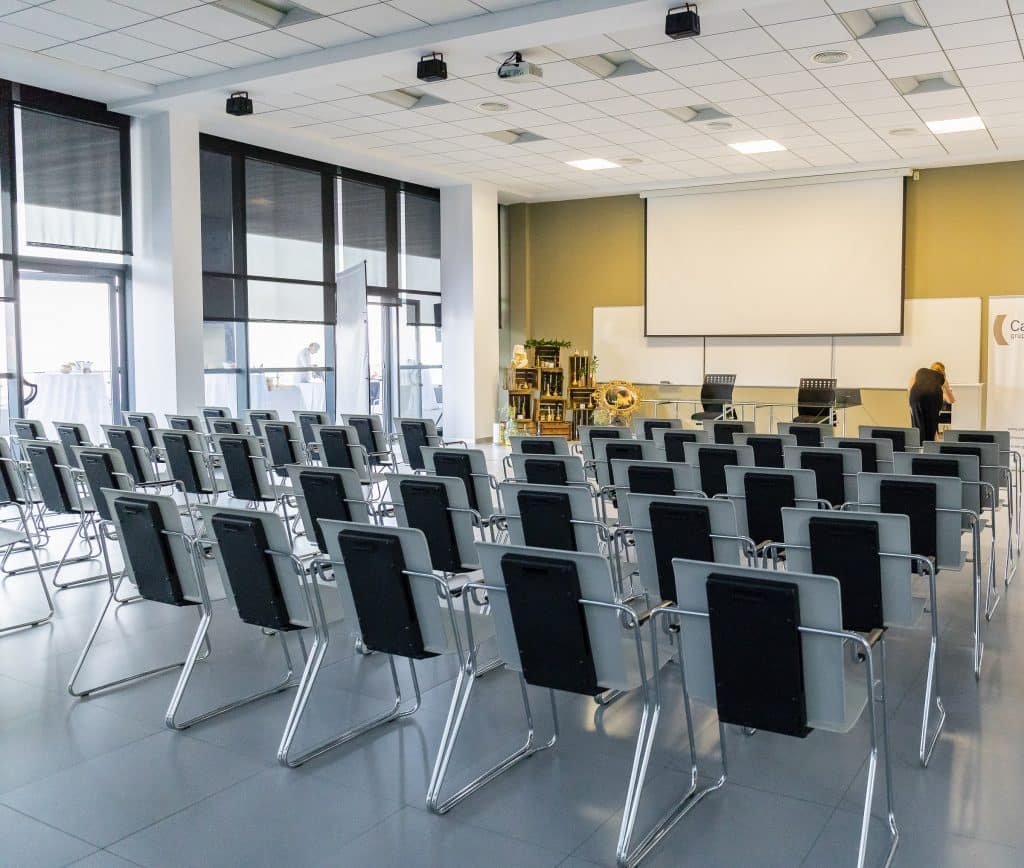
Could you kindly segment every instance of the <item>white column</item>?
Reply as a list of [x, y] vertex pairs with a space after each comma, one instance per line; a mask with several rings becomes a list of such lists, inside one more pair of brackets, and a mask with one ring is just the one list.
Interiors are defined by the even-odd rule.
[[129, 339], [134, 364], [133, 407], [141, 411], [194, 413], [204, 403], [202, 261], [198, 120], [192, 115], [163, 112], [136, 119], [133, 123], [132, 173], [133, 177], [133, 248], [131, 309], [129, 313]]
[[468, 184], [441, 188], [441, 236], [442, 336], [444, 415], [443, 424], [445, 439], [485, 440], [490, 438], [496, 415], [498, 379], [498, 218], [496, 189], [490, 185]]

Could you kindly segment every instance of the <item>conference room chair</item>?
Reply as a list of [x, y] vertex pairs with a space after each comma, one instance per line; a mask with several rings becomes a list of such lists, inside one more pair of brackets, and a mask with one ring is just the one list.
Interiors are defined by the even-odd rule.
[[273, 473], [280, 479], [288, 479], [287, 467], [294, 464], [307, 464], [307, 451], [297, 423], [277, 420], [266, 420], [261, 423], [262, 439], [266, 446], [266, 452]]
[[609, 439], [600, 437], [593, 440], [593, 466], [596, 482], [603, 495], [613, 495], [614, 491], [610, 462], [617, 460], [644, 461], [657, 460], [657, 450], [653, 440], [637, 439]]
[[826, 425], [830, 427], [834, 425], [834, 408], [836, 397], [836, 378], [801, 378], [799, 382], [797, 400], [797, 414], [792, 421], [796, 423], [809, 423]]
[[512, 435], [510, 439], [511, 453], [543, 455], [571, 455], [569, 442], [565, 437], [559, 436], [535, 435]]
[[74, 451], [74, 447], [82, 446], [91, 444], [90, 435], [87, 428], [84, 424], [72, 422], [54, 422], [53, 425], [58, 439], [64, 447], [67, 456], [73, 467], [77, 467], [77, 457]]
[[507, 525], [509, 540], [513, 545], [569, 551], [582, 551], [612, 557], [612, 532], [595, 511], [593, 498], [581, 487], [530, 484], [510, 481], [501, 483], [499, 489], [505, 512], [502, 517]]
[[[888, 841], [881, 864], [890, 865], [900, 839], [894, 811], [887, 713], [887, 687], [884, 632], [878, 640], [879, 652], [877, 664], [871, 643], [859, 633], [844, 629], [841, 586], [836, 577], [676, 559], [673, 563], [676, 583], [676, 603], [651, 612], [655, 631], [674, 624], [684, 686], [684, 703], [696, 701], [718, 712], [721, 772], [704, 772], [714, 790], [725, 785], [727, 777], [726, 726], [804, 739], [813, 730], [850, 735], [859, 721], [867, 712], [869, 739], [866, 788], [862, 807], [856, 865], [862, 868], [866, 863], [878, 762], [884, 765], [885, 818]], [[863, 659], [861, 672], [845, 663], [847, 645], [857, 650]]]
[[29, 519], [33, 509], [21, 464], [13, 458], [6, 438], [0, 437], [0, 510], [12, 509], [17, 513], [18, 521], [16, 527], [0, 526], [0, 547], [4, 552], [0, 567], [5, 577], [12, 574], [5, 569], [10, 554], [28, 552], [32, 560], [34, 571], [39, 581], [46, 607], [46, 614], [33, 617], [28, 620], [0, 626], [0, 635], [23, 629], [35, 627], [50, 621], [54, 614], [54, 604], [33, 543], [34, 535], [30, 527]]
[[[95, 561], [102, 553], [92, 525], [94, 506], [78, 485], [63, 446], [59, 441], [41, 440], [26, 440], [20, 444], [41, 500], [42, 535], [37, 544], [48, 545], [50, 537], [49, 530], [73, 527], [66, 547], [59, 560], [39, 564], [40, 568], [56, 567], [51, 581], [58, 591], [107, 580], [109, 576], [104, 572], [63, 582], [58, 578], [65, 566]], [[70, 554], [76, 542], [86, 545], [86, 552], [78, 555]], [[37, 570], [36, 565], [7, 571], [8, 575]], [[53, 525], [51, 520], [71, 518], [71, 524]]]
[[715, 420], [704, 423], [704, 430], [710, 431], [712, 444], [729, 445], [733, 444], [735, 435], [755, 433], [755, 422], [739, 420]]
[[990, 621], [1000, 599], [996, 586], [996, 557], [997, 539], [995, 505], [995, 496], [989, 483], [981, 481], [978, 456], [968, 454], [941, 454], [937, 452], [916, 454], [895, 454], [895, 473], [903, 475], [945, 476], [961, 479], [962, 487], [962, 505], [965, 512], [962, 523], [962, 530], [969, 533], [973, 524], [977, 523], [982, 534], [987, 528], [990, 532], [989, 554], [987, 570], [986, 617]]
[[483, 527], [481, 515], [469, 506], [466, 488], [462, 479], [420, 474], [384, 474], [389, 500], [381, 506], [393, 512], [398, 526], [416, 528], [424, 534], [427, 540], [433, 570], [439, 573], [450, 583], [457, 577], [479, 569], [475, 545], [476, 531]]
[[207, 428], [199, 416], [180, 414], [165, 414], [165, 420], [167, 428], [174, 430], [185, 431], [190, 431], [198, 433], [203, 433], [207, 432]]
[[637, 416], [632, 421], [632, 428], [634, 436], [640, 439], [649, 440], [653, 440], [653, 431], [660, 429], [677, 429], [682, 428], [682, 420], [675, 418], [651, 417]]
[[306, 410], [294, 410], [293, 415], [294, 421], [300, 431], [302, 443], [308, 448], [315, 445], [315, 434], [314, 430], [316, 426], [332, 425], [332, 420], [326, 411]]
[[685, 443], [684, 450], [686, 463], [697, 467], [700, 475], [701, 489], [707, 497], [713, 497], [727, 492], [725, 472], [725, 468], [732, 465], [755, 467], [752, 447], [739, 445], [725, 445], [705, 443]]
[[980, 528], [973, 512], [963, 507], [963, 484], [960, 479], [947, 476], [893, 475], [860, 473], [858, 477], [858, 502], [847, 506], [853, 512], [878, 512], [907, 515], [910, 520], [912, 552], [916, 555], [932, 559], [937, 577], [944, 570], [959, 572], [967, 561], [961, 546], [962, 523], [965, 516], [969, 518], [971, 544], [969, 552], [971, 565], [973, 624], [973, 666], [976, 679], [980, 679], [984, 646], [982, 638], [982, 612], [981, 539]]
[[633, 580], [631, 590], [646, 594], [650, 608], [676, 599], [675, 581], [672, 563], [674, 559], [700, 560], [728, 565], [751, 564], [756, 555], [754, 541], [740, 534], [735, 505], [729, 500], [690, 495], [667, 496], [661, 495], [629, 494], [627, 498], [632, 520], [630, 531], [635, 541], [638, 564], [630, 575]]
[[797, 469], [746, 467], [732, 465], [725, 467], [726, 489], [725, 496], [736, 505], [739, 534], [754, 540], [756, 553], [762, 556], [766, 566], [770, 555], [774, 560], [785, 554], [776, 544], [783, 540], [782, 509], [795, 507], [819, 508], [824, 504], [817, 496], [815, 475], [811, 470]]
[[813, 471], [815, 475], [817, 497], [828, 504], [834, 509], [842, 508], [844, 504], [857, 502], [857, 476], [862, 470], [862, 454], [860, 450], [804, 446], [785, 446], [784, 451], [784, 466], [791, 469], [804, 469]]
[[208, 421], [211, 437], [222, 434], [227, 434], [244, 435], [248, 434], [248, 429], [244, 421], [238, 418], [227, 416], [210, 417]]
[[195, 509], [200, 503], [213, 503], [228, 490], [227, 481], [218, 475], [214, 455], [208, 448], [205, 436], [201, 431], [189, 429], [155, 429], [154, 437], [166, 463], [168, 477], [175, 482], [182, 494], [185, 508], [194, 519]]
[[396, 469], [396, 460], [387, 434], [384, 429], [380, 416], [369, 414], [343, 414], [340, 418], [341, 424], [351, 426], [356, 430], [359, 441], [365, 449], [372, 465], [376, 467], [382, 466]]
[[125, 411], [123, 417], [126, 425], [133, 427], [139, 432], [139, 438], [142, 444], [151, 454], [156, 445], [152, 432], [159, 426], [156, 416], [151, 413], [132, 411]]
[[230, 407], [223, 406], [201, 406], [199, 409], [200, 414], [206, 426], [207, 433], [211, 434], [215, 433], [210, 423], [215, 419], [231, 418], [233, 413]]
[[812, 447], [819, 447], [823, 445], [823, 436], [825, 431], [831, 431], [826, 426], [818, 424], [805, 424], [778, 422], [777, 427], [778, 433], [784, 435], [788, 434], [796, 437], [797, 445]]
[[47, 436], [43, 423], [38, 420], [23, 418], [12, 418], [10, 422], [11, 440], [15, 457], [25, 459], [20, 447], [21, 441], [36, 440], [46, 440]]
[[251, 433], [257, 436], [263, 436], [262, 428], [262, 424], [267, 421], [275, 421], [280, 419], [279, 414], [277, 410], [255, 410], [249, 409], [244, 415], [245, 420]]
[[[661, 656], [652, 651], [652, 634], [629, 606], [617, 601], [607, 560], [594, 554], [482, 543], [478, 545], [485, 579], [467, 586], [488, 596], [501, 660], [506, 670], [517, 674], [527, 729], [524, 743], [494, 766], [465, 783], [453, 795], [444, 795], [465, 714], [480, 673], [476, 635], [467, 619], [468, 664], [460, 670], [427, 795], [427, 807], [442, 815], [481, 789], [494, 783], [502, 774], [538, 752], [556, 746], [559, 728], [556, 692], [593, 697], [612, 692], [638, 693], [644, 705], [616, 850], [617, 865], [635, 865], [668, 831], [682, 814], [681, 805], [694, 803], [699, 797], [695, 782], [673, 807], [634, 843], [634, 829], [661, 709], [660, 669], [672, 656], [668, 636], [661, 639], [666, 651]], [[548, 691], [553, 734], [548, 741], [538, 740], [530, 697], [530, 687]], [[690, 767], [696, 769], [696, 755], [692, 720], [688, 719]]]
[[[78, 682], [98, 635], [114, 604], [126, 602], [117, 595], [126, 581], [134, 589], [130, 601], [137, 604], [149, 603], [194, 609], [201, 618], [190, 645], [195, 649], [204, 644], [207, 657], [211, 650], [205, 635], [212, 609], [201, 564], [197, 561], [194, 540], [183, 529], [177, 504], [171, 496], [134, 491], [129, 477], [118, 466], [120, 456], [115, 450], [79, 446], [84, 471], [90, 478], [90, 484], [101, 482], [101, 477], [106, 476], [112, 484], [102, 488], [96, 501], [97, 514], [109, 528], [107, 539], [118, 542], [125, 568], [119, 575], [109, 574], [109, 592], [104, 605], [89, 634], [68, 680], [67, 689], [72, 696], [83, 697], [136, 682], [154, 675], [183, 667], [187, 659], [120, 676], [112, 680], [81, 687]], [[180, 697], [176, 694], [166, 717], [172, 718]], [[109, 553], [105, 554], [109, 568]]]
[[723, 419], [736, 419], [735, 409], [731, 406], [736, 379], [736, 374], [704, 374], [700, 397], [702, 409], [691, 415], [691, 420], [701, 422]]
[[797, 445], [795, 436], [790, 434], [774, 434], [738, 433], [733, 435], [733, 442], [739, 445], [748, 445], [753, 450], [755, 465], [759, 467], [770, 467], [781, 468], [785, 466], [784, 451], [786, 447]]
[[652, 432], [658, 460], [677, 462], [685, 462], [685, 443], [710, 443], [710, 435], [707, 431], [696, 429], [656, 429]]
[[598, 493], [592, 490], [591, 484], [586, 476], [582, 456], [576, 455], [558, 454], [554, 455], [523, 453], [512, 453], [510, 457], [513, 474], [511, 480], [533, 484], [585, 486], [595, 497]]
[[320, 523], [321, 519], [368, 524], [379, 524], [372, 504], [364, 498], [362, 485], [356, 471], [350, 468], [341, 468], [318, 466], [290, 465], [287, 469], [297, 504], [301, 527], [309, 544], [322, 556], [326, 556], [327, 550], [323, 533]]
[[699, 475], [696, 468], [684, 463], [647, 460], [614, 459], [610, 462], [612, 483], [615, 491], [617, 508], [617, 522], [620, 527], [632, 526], [628, 494], [643, 494], [664, 496], [691, 495], [701, 495]]
[[921, 437], [920, 432], [917, 428], [868, 425], [860, 425], [858, 429], [858, 438], [886, 438], [892, 441], [894, 453], [921, 451]]
[[[931, 559], [912, 553], [910, 519], [905, 515], [788, 509], [783, 510], [787, 569], [797, 572], [833, 576], [839, 580], [842, 601], [843, 629], [863, 634], [873, 646], [884, 631], [894, 627], [915, 628], [925, 610], [929, 615], [930, 639], [919, 747], [919, 761], [926, 768], [945, 722], [946, 714], [941, 697], [938, 653], [939, 627], [935, 570]], [[927, 577], [928, 598], [914, 597], [914, 573]], [[934, 707], [938, 721], [929, 737], [930, 717]]]
[[[483, 527], [487, 529], [492, 538], [496, 528], [493, 518], [502, 512], [498, 484], [488, 469], [484, 452], [479, 449], [436, 447], [420, 447], [427, 474], [461, 479], [465, 488], [469, 507], [480, 515]], [[498, 502], [494, 501], [497, 494]]]
[[827, 435], [823, 438], [822, 445], [826, 448], [849, 449], [855, 449], [861, 452], [862, 459], [861, 463], [863, 472], [878, 473], [892, 473], [894, 464], [894, 456], [893, 441], [887, 438], [838, 437]]
[[467, 447], [466, 442], [461, 440], [445, 441], [438, 434], [434, 420], [429, 418], [395, 417], [395, 423], [397, 430], [396, 438], [399, 444], [403, 462], [414, 471], [425, 471], [425, 464], [421, 450], [424, 447], [445, 447], [457, 445]]
[[289, 540], [293, 539], [288, 512], [288, 500], [292, 493], [291, 488], [275, 482], [271, 461], [263, 453], [260, 439], [252, 435], [238, 434], [216, 434], [214, 438], [214, 444], [224, 471], [228, 492], [232, 498], [256, 508], [262, 505], [265, 509], [280, 509], [287, 528]]
[[352, 469], [356, 472], [369, 500], [375, 503], [379, 502], [384, 495], [386, 487], [380, 469], [386, 466], [374, 461], [374, 457], [368, 453], [359, 436], [357, 428], [353, 425], [334, 425], [314, 426], [315, 445], [308, 447], [311, 459], [317, 460], [320, 466]]
[[[150, 483], [159, 480], [153, 461], [153, 446], [146, 445], [146, 441], [136, 425], [100, 425], [109, 446], [117, 450], [121, 455], [128, 472], [137, 483]], [[150, 440], [154, 445], [156, 441]]]
[[602, 439], [634, 439], [631, 430], [623, 426], [605, 425], [584, 425], [578, 427], [578, 434], [579, 442], [578, 447], [583, 458], [585, 466], [592, 476], [595, 458], [595, 452], [594, 441]]

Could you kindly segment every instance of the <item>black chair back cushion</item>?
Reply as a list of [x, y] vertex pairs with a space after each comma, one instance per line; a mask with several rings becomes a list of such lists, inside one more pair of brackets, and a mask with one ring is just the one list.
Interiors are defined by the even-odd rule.
[[715, 558], [709, 509], [705, 506], [691, 503], [655, 502], [650, 505], [649, 514], [658, 581], [663, 600], [675, 600], [677, 595], [672, 560], [676, 558], [713, 562]]
[[405, 442], [408, 461], [411, 468], [415, 470], [426, 469], [420, 447], [429, 446], [426, 426], [421, 422], [406, 421], [402, 423], [402, 432]]
[[232, 494], [236, 499], [246, 501], [261, 501], [265, 499], [261, 493], [254, 460], [250, 455], [248, 441], [242, 437], [227, 437], [220, 440], [220, 447], [223, 457], [225, 470]]
[[755, 465], [761, 467], [784, 468], [784, 454], [782, 440], [770, 437], [749, 436], [747, 440], [747, 445], [751, 446], [754, 455]]
[[924, 557], [935, 557], [937, 553], [937, 493], [935, 484], [888, 479], [883, 479], [880, 483], [880, 510], [885, 513], [904, 514], [909, 517], [911, 529], [911, 551], [915, 554]]
[[709, 497], [725, 493], [727, 489], [725, 474], [725, 466], [738, 465], [738, 455], [736, 449], [721, 449], [699, 448], [697, 452], [702, 491]]
[[840, 582], [844, 630], [867, 633], [884, 626], [880, 548], [878, 524], [868, 520], [845, 521], [823, 516], [809, 519], [809, 530], [812, 570], [815, 574], [833, 576]]
[[95, 508], [102, 519], [108, 521], [112, 520], [112, 516], [108, 502], [102, 493], [102, 489], [118, 489], [122, 488], [114, 477], [114, 468], [109, 455], [99, 452], [86, 451], [82, 455], [81, 464]]
[[540, 491], [521, 490], [517, 496], [517, 501], [525, 544], [532, 547], [574, 551], [578, 550], [572, 520], [571, 505], [568, 494]]
[[441, 482], [429, 479], [401, 480], [400, 487], [408, 526], [420, 529], [426, 537], [434, 570], [452, 573], [461, 573], [463, 569], [455, 534], [446, 486]]
[[843, 456], [838, 453], [813, 453], [803, 452], [800, 457], [801, 468], [814, 471], [816, 481], [817, 497], [826, 501], [835, 508], [846, 502], [846, 490], [843, 466]]
[[697, 442], [697, 433], [690, 431], [672, 430], [667, 432], [664, 437], [664, 444], [666, 460], [681, 463], [685, 462], [685, 444], [690, 443]]
[[342, 480], [335, 474], [313, 469], [300, 471], [299, 483], [313, 527], [317, 547], [320, 552], [326, 552], [326, 545], [320, 519], [347, 521], [352, 521], [351, 512], [346, 498]]
[[882, 429], [872, 429], [870, 435], [874, 439], [889, 439], [892, 443], [894, 452], [906, 452], [906, 432]]
[[45, 506], [51, 511], [60, 514], [70, 513], [73, 509], [71, 497], [57, 468], [57, 456], [52, 446], [40, 443], [28, 443], [24, 448], [31, 464], [36, 481]]
[[437, 475], [461, 479], [465, 487], [468, 502], [471, 509], [479, 510], [479, 505], [474, 478], [472, 472], [470, 455], [464, 452], [453, 453], [437, 453], [434, 457], [434, 467]]
[[520, 444], [521, 454], [556, 455], [556, 448], [554, 442], [545, 440], [523, 440]]
[[558, 485], [568, 485], [566, 468], [564, 462], [557, 460], [527, 459], [523, 461], [527, 482], [531, 484]]
[[[115, 504], [115, 509], [120, 523], [125, 550], [135, 578], [140, 596], [148, 600], [178, 606], [198, 605], [185, 599], [180, 577], [172, 556], [169, 538], [164, 532], [165, 526], [157, 504], [150, 501], [119, 496]], [[106, 456], [93, 455], [97, 458]]]
[[770, 541], [781, 542], [784, 538], [781, 509], [796, 507], [795, 488], [795, 481], [792, 476], [771, 474], [747, 473], [744, 478], [745, 503], [749, 536], [757, 544]]
[[342, 429], [325, 427], [320, 429], [321, 459], [326, 466], [337, 468], [353, 468], [353, 464], [347, 432]]
[[208, 493], [203, 490], [195, 463], [197, 459], [192, 453], [188, 439], [185, 434], [175, 434], [165, 433], [163, 437], [164, 451], [172, 478], [180, 482], [187, 493], [198, 495]]

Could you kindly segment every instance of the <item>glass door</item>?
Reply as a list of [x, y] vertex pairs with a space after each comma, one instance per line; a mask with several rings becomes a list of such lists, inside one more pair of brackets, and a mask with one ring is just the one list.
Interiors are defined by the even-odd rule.
[[441, 336], [441, 299], [439, 294], [402, 292], [402, 320], [399, 332], [400, 352], [400, 403], [402, 416], [429, 418], [441, 426], [443, 404]]
[[395, 363], [398, 348], [397, 317], [400, 307], [385, 297], [370, 295], [367, 300], [367, 323], [369, 343], [369, 413], [380, 415], [385, 431], [393, 431], [393, 418], [399, 414], [396, 399], [398, 392], [397, 374], [399, 369]]
[[48, 423], [68, 421], [85, 423], [94, 439], [100, 437], [100, 425], [119, 420], [125, 401], [125, 354], [123, 280], [118, 272], [102, 272], [73, 274], [24, 267], [19, 273], [19, 310], [23, 415]]

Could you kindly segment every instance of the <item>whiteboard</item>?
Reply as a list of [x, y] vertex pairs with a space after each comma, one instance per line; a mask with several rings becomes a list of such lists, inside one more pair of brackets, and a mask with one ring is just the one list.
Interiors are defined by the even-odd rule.
[[979, 379], [981, 344], [981, 299], [976, 297], [965, 298], [909, 299], [905, 301], [904, 335], [900, 337], [835, 337], [836, 374], [839, 386], [887, 389], [905, 389], [916, 370], [941, 360], [946, 366], [951, 382], [975, 382]]
[[707, 369], [709, 373], [733, 373], [737, 375], [736, 386], [797, 388], [801, 377], [830, 377], [832, 368], [832, 338], [795, 338], [707, 338]]
[[594, 307], [593, 312], [593, 339], [594, 355], [599, 359], [598, 376], [600, 380], [622, 379], [641, 384], [655, 384], [666, 381], [676, 384], [700, 384], [703, 379], [704, 344], [703, 338], [645, 338], [644, 333], [644, 308], [640, 306], [622, 307]]

